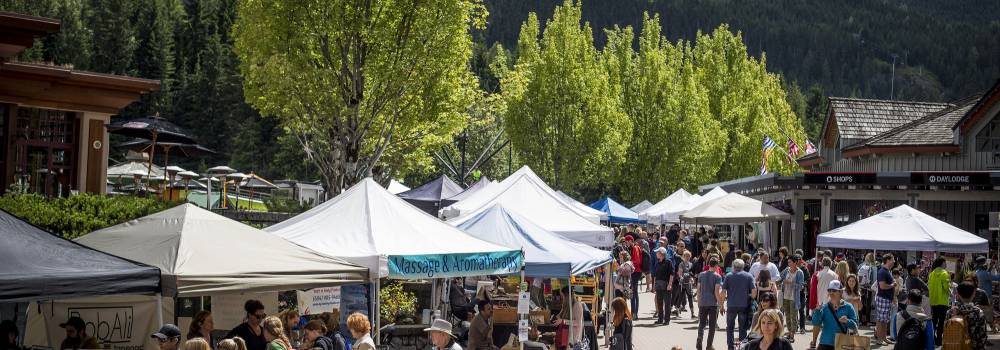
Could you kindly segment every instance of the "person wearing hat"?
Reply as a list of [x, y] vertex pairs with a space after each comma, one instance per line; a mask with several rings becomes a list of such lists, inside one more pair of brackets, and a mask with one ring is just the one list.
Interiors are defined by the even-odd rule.
[[177, 350], [179, 346], [179, 342], [181, 335], [180, 329], [176, 326], [172, 324], [165, 324], [156, 332], [150, 336], [158, 341], [159, 350]]
[[429, 334], [434, 350], [462, 350], [462, 348], [455, 340], [455, 338], [452, 332], [452, 324], [446, 320], [440, 319], [435, 319], [429, 328], [423, 330]]
[[99, 347], [96, 337], [88, 336], [86, 332], [86, 325], [83, 319], [77, 316], [72, 316], [65, 323], [61, 323], [59, 326], [65, 329], [66, 337], [61, 344], [60, 349], [95, 349]]
[[655, 250], [657, 261], [657, 267], [654, 276], [654, 284], [657, 321], [653, 324], [662, 324], [669, 325], [673, 300], [671, 296], [675, 278], [675, 273], [673, 262], [666, 258], [668, 250], [664, 247], [660, 247]]
[[843, 301], [843, 293], [844, 287], [839, 280], [832, 280], [827, 287], [827, 294], [830, 300], [812, 314], [812, 323], [816, 329], [821, 329], [818, 350], [834, 350], [835, 341], [837, 333], [845, 333], [849, 330], [858, 330], [858, 317], [854, 306]]

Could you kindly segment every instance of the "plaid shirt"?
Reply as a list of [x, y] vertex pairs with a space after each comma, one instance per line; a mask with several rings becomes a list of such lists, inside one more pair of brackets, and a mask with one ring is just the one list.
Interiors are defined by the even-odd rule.
[[[957, 302], [953, 305], [957, 310], [957, 314], [963, 318], [966, 322], [968, 329], [968, 334], [971, 340], [972, 350], [985, 350], [985, 342], [987, 338], [986, 325], [983, 310], [971, 303]], [[953, 311], [952, 316], [956, 315]]]

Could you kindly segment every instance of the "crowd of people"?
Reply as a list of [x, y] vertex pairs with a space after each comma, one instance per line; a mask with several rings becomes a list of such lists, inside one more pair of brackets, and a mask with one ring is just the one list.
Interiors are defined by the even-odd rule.
[[[724, 248], [713, 231], [700, 228], [694, 232], [676, 226], [661, 226], [651, 233], [632, 226], [619, 228], [618, 243], [612, 251], [617, 263], [614, 291], [629, 319], [640, 309], [638, 293], [655, 292], [655, 305], [647, 308], [654, 314], [654, 325], [665, 325], [689, 312], [690, 318], [699, 320], [695, 349], [715, 349], [715, 335], [720, 315], [725, 317], [725, 349], [790, 349], [796, 334], [807, 334], [807, 324], [811, 325], [810, 349], [833, 349], [838, 334], [855, 333], [862, 327], [873, 329], [872, 344], [898, 349], [933, 349], [952, 342], [964, 343], [973, 350], [982, 350], [988, 345], [987, 328], [997, 332], [993, 316], [992, 283], [1000, 280], [1000, 275], [989, 267], [987, 258], [979, 255], [970, 266], [973, 272], [957, 275], [946, 270], [946, 257], [938, 256], [927, 266], [921, 261], [904, 264], [893, 254], [876, 255], [870, 252], [858, 259], [846, 252], [819, 251], [814, 258], [806, 260], [802, 251], [781, 247], [774, 253], [747, 244], [747, 252], [731, 246]], [[615, 333], [631, 338], [631, 331], [621, 329], [619, 318], [615, 316]]]

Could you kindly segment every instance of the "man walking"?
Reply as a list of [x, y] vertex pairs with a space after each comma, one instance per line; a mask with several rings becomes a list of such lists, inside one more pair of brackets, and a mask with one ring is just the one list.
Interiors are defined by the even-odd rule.
[[758, 251], [759, 261], [752, 264], [749, 272], [753, 277], [755, 281], [761, 270], [766, 269], [770, 272], [771, 280], [775, 282], [778, 282], [779, 271], [777, 266], [769, 260], [769, 255], [764, 249]]
[[[821, 268], [823, 269], [815, 274], [816, 284], [816, 302], [817, 308], [824, 307], [828, 300], [828, 290], [824, 287], [829, 285], [832, 280], [837, 280], [838, 276], [832, 269], [832, 259], [824, 253], [824, 256], [821, 260]], [[815, 326], [812, 331], [813, 332], [811, 344], [815, 344], [817, 339], [819, 336], [821, 328]]]
[[801, 305], [800, 292], [805, 284], [805, 278], [803, 273], [798, 266], [801, 260], [800, 256], [795, 255], [786, 260], [788, 265], [785, 270], [781, 272], [779, 279], [782, 293], [781, 310], [785, 315], [788, 332], [786, 338], [794, 342], [794, 335], [799, 325], [798, 320], [798, 311]]
[[946, 260], [944, 257], [937, 257], [932, 264], [932, 271], [929, 275], [928, 281], [928, 285], [933, 324], [935, 331], [935, 344], [941, 347], [943, 330], [946, 317], [949, 310], [949, 302], [951, 290], [951, 279], [949, 274], [944, 267]]
[[877, 274], [878, 289], [875, 298], [875, 317], [876, 325], [875, 340], [876, 344], [881, 345], [892, 344], [887, 338], [888, 332], [888, 325], [890, 321], [894, 293], [896, 285], [895, 280], [891, 272], [895, 260], [891, 254], [885, 254], [882, 258], [882, 265]]
[[725, 307], [720, 305], [719, 301], [723, 299], [721, 292], [721, 286], [722, 276], [716, 272], [719, 264], [719, 259], [718, 255], [711, 255], [708, 262], [709, 269], [699, 274], [698, 279], [698, 290], [697, 299], [699, 307], [699, 317], [698, 336], [696, 346], [696, 350], [703, 350], [702, 343], [705, 326], [708, 326], [708, 345], [707, 350], [714, 350], [713, 343], [715, 333], [717, 326], [717, 319], [720, 312], [725, 314]]
[[734, 340], [734, 334], [737, 317], [739, 320], [739, 340], [747, 338], [748, 329], [750, 323], [750, 300], [755, 288], [754, 279], [751, 274], [745, 271], [745, 262], [741, 259], [735, 259], [732, 264], [732, 272], [729, 273], [724, 280], [721, 287], [728, 312], [726, 315], [727, 330], [726, 328], [728, 349], [733, 349], [735, 345]]
[[673, 262], [666, 258], [667, 250], [663, 247], [656, 248], [657, 268], [654, 274], [654, 284], [657, 320], [654, 324], [662, 324], [669, 325], [671, 316], [671, 312], [672, 300], [671, 295], [675, 278]]

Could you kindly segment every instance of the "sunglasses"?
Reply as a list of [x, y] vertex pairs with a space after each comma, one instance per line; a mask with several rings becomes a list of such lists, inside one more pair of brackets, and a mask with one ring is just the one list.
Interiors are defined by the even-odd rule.
[[157, 338], [157, 341], [162, 344], [165, 343], [169, 342], [177, 338], [175, 337], [171, 337], [169, 338]]
[[266, 318], [267, 316], [267, 314], [265, 313], [262, 313], [258, 314], [252, 314], [255, 318], [262, 319]]

